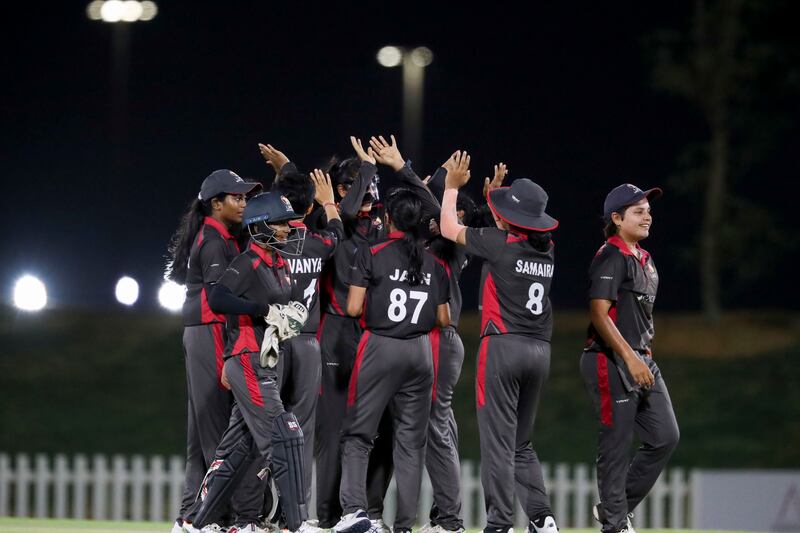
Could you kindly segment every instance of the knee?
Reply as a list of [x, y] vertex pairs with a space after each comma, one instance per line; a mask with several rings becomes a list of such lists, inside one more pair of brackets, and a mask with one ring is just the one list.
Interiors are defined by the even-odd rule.
[[537, 461], [537, 456], [534, 450], [530, 441], [525, 441], [525, 442], [518, 444], [515, 449], [515, 462], [520, 463], [518, 462], [532, 463]]

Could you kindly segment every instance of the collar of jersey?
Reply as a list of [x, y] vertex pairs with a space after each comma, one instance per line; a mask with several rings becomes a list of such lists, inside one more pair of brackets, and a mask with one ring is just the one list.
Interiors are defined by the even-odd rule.
[[[254, 252], [261, 260], [269, 266], [273, 266], [273, 261], [271, 256], [263, 249], [255, 243], [251, 241], [250, 246], [250, 250]], [[275, 254], [277, 259], [275, 263], [277, 267], [282, 267], [284, 264], [283, 258], [276, 252]]]
[[[618, 236], [618, 235], [614, 235], [607, 239], [607, 243], [613, 245], [618, 248], [623, 255], [636, 257], [631, 251], [627, 244]], [[641, 253], [641, 260], [643, 264], [646, 261], [650, 254], [644, 249], [640, 247], [637, 242], [636, 246]]]
[[394, 239], [400, 239], [404, 237], [405, 236], [405, 232], [397, 230], [399, 231], [390, 232], [387, 236], [387, 238]]
[[230, 233], [227, 227], [223, 224], [212, 217], [206, 216], [204, 219], [204, 224], [212, 227], [224, 238], [233, 240], [234, 238]]

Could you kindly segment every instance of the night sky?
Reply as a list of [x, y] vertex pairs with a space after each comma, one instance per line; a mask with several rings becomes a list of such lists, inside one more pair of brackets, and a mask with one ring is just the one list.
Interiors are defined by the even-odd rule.
[[[210, 171], [223, 167], [269, 183], [273, 176], [258, 152], [256, 142], [269, 142], [282, 149], [304, 169], [312, 169], [334, 153], [349, 155], [348, 135], [401, 134], [401, 70], [379, 67], [374, 56], [382, 45], [429, 46], [435, 61], [426, 71], [423, 155], [414, 165], [419, 175], [429, 174], [458, 147], [472, 153], [473, 193], [497, 161], [508, 163], [511, 177], [531, 177], [550, 193], [549, 212], [562, 222], [556, 233], [556, 275], [552, 296], [556, 308], [583, 306], [588, 263], [602, 241], [600, 217], [605, 193], [620, 182], [665, 187], [665, 196], [654, 204], [654, 228], [644, 247], [653, 253], [661, 275], [660, 309], [698, 309], [696, 261], [683, 250], [698, 237], [699, 209], [685, 195], [669, 188], [683, 147], [708, 135], [701, 116], [688, 102], [653, 89], [646, 41], [657, 29], [686, 27], [692, 8], [691, 2], [529, 3], [513, 11], [493, 2], [482, 11], [395, 2], [365, 4], [363, 8], [321, 7], [299, 2], [161, 2], [156, 19], [128, 26], [129, 66], [126, 93], [114, 93], [114, 44], [120, 29], [85, 17], [86, 2], [26, 3], [28, 12], [8, 16], [4, 32], [3, 135], [3, 193], [7, 211], [0, 243], [0, 292], [7, 303], [15, 277], [27, 271], [45, 279], [53, 306], [113, 308], [113, 285], [123, 273], [139, 279], [143, 289], [138, 308], [154, 307], [167, 243], [184, 209]], [[800, 143], [797, 101], [782, 113], [790, 124], [736, 190], [764, 206], [787, 235], [797, 235], [794, 225]], [[796, 271], [796, 247], [757, 281], [731, 289], [726, 298], [732, 308], [755, 305], [799, 308], [797, 283], [770, 289]], [[768, 32], [789, 43], [800, 13], [796, 3], [786, 2], [766, 22]], [[464, 290], [468, 306], [474, 295]]]

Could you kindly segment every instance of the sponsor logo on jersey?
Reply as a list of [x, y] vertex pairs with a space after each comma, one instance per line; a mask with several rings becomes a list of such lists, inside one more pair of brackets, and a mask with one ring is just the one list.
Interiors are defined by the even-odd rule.
[[318, 273], [322, 271], [322, 258], [294, 258], [296, 259], [287, 258], [291, 273], [295, 274], [310, 273]]
[[517, 260], [515, 271], [519, 273], [543, 277], [553, 277], [554, 265], [550, 264], [545, 264], [537, 262], [531, 261]]
[[[408, 277], [408, 273], [405, 269], [401, 272], [399, 269], [395, 269], [394, 273], [389, 276], [389, 279], [396, 281], [405, 281]], [[431, 273], [422, 273], [422, 283], [429, 285], [431, 284]]]

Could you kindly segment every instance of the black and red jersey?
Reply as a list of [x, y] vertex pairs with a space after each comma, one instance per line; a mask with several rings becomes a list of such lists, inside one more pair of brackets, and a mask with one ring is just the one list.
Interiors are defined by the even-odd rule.
[[554, 246], [551, 241], [548, 251], [537, 251], [529, 242], [526, 234], [489, 227], [466, 229], [466, 252], [485, 260], [486, 274], [481, 297], [481, 336], [509, 333], [528, 335], [549, 343], [552, 335], [552, 310], [549, 295], [554, 272]]
[[[612, 301], [609, 314], [620, 333], [633, 350], [643, 353], [649, 353], [654, 333], [652, 313], [657, 291], [659, 279], [657, 271], [649, 253], [637, 245], [640, 255], [639, 259], [634, 255], [626, 244], [619, 236], [615, 235], [608, 239], [595, 255], [589, 270], [589, 299], [600, 299]], [[588, 329], [587, 350], [611, 352], [591, 323]]]
[[429, 333], [436, 325], [437, 306], [449, 301], [449, 282], [444, 263], [429, 252], [423, 253], [422, 282], [413, 286], [408, 284], [407, 277], [408, 256], [400, 242], [404, 236], [403, 232], [392, 232], [385, 240], [363, 248], [359, 252], [351, 284], [367, 289], [362, 321], [363, 327], [380, 335], [397, 338], [412, 338]]
[[325, 230], [307, 232], [301, 256], [284, 256], [284, 260], [288, 265], [292, 278], [292, 300], [303, 302], [309, 312], [308, 320], [302, 330], [303, 333], [316, 333], [320, 323], [320, 279], [324, 266], [333, 256], [343, 236], [343, 227], [340, 220], [330, 220]]
[[186, 298], [182, 308], [183, 321], [185, 326], [225, 322], [225, 316], [213, 313], [209, 307], [208, 300], [207, 287], [218, 281], [225, 271], [229, 264], [240, 252], [237, 241], [224, 224], [211, 217], [206, 217], [191, 247], [188, 262], [186, 282]]
[[463, 302], [459, 282], [462, 272], [469, 262], [469, 258], [462, 246], [454, 245], [452, 252], [445, 254], [436, 252], [442, 251], [432, 246], [429, 248], [433, 254], [442, 261], [445, 267], [449, 282], [450, 298], [449, 303], [450, 321], [450, 325], [457, 329], [460, 318]]
[[[226, 287], [235, 296], [267, 305], [276, 304], [286, 304], [291, 300], [292, 284], [288, 267], [280, 255], [271, 256], [256, 244], [251, 242], [249, 248], [233, 260], [218, 282]], [[260, 352], [265, 328], [264, 316], [240, 315], [227, 315], [226, 325], [228, 340], [225, 350], [225, 358], [247, 352]]]

